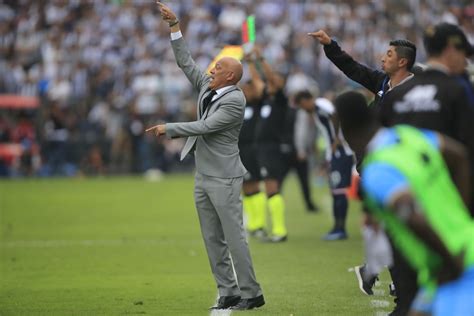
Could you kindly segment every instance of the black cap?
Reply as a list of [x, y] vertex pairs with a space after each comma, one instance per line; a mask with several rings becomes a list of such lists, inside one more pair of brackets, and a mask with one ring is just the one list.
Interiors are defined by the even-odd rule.
[[423, 40], [425, 48], [429, 56], [430, 55], [439, 55], [451, 42], [456, 48], [465, 51], [467, 57], [474, 55], [474, 48], [469, 42], [465, 34], [459, 26], [453, 24], [447, 23], [441, 23], [432, 27], [428, 27], [425, 31]]

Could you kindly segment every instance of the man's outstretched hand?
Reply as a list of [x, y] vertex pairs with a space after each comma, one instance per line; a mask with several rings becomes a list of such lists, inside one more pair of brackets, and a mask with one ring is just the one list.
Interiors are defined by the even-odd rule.
[[176, 15], [169, 7], [162, 3], [158, 1], [156, 1], [157, 4], [160, 11], [161, 16], [166, 23], [170, 24], [174, 22], [178, 20], [177, 19]]
[[320, 30], [316, 32], [308, 33], [308, 35], [314, 38], [319, 41], [322, 45], [328, 45], [331, 43], [331, 39], [325, 31], [321, 30]]
[[146, 128], [146, 132], [154, 132], [157, 137], [158, 135], [158, 137], [165, 134], [166, 132], [166, 125], [164, 124], [159, 124], [161, 125], [156, 125], [147, 129]]

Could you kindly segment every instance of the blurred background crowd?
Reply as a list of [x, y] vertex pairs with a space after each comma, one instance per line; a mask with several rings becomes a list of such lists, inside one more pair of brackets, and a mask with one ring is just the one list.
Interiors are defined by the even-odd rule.
[[[169, 42], [169, 26], [160, 19], [155, 1], [85, 0], [0, 0], [0, 94], [39, 98], [38, 107], [25, 109], [20, 105], [13, 107], [7, 100], [0, 103], [0, 176], [56, 175], [144, 173], [150, 170], [172, 171], [192, 168], [192, 160], [184, 164], [177, 163], [183, 140], [158, 139], [143, 132], [145, 127], [161, 122], [194, 120], [196, 99], [190, 84], [176, 65]], [[352, 83], [334, 67], [308, 33], [323, 28], [341, 44], [343, 48], [357, 60], [380, 69], [380, 58], [392, 38], [406, 38], [416, 43], [419, 49], [417, 60], [422, 63], [425, 58], [421, 41], [422, 30], [427, 26], [446, 21], [460, 25], [474, 43], [474, 5], [471, 1], [451, 0], [338, 0], [330, 1], [278, 0], [270, 1], [248, 0], [233, 1], [211, 0], [181, 0], [168, 3], [179, 15], [184, 35], [197, 63], [205, 69], [225, 44], [241, 45], [241, 24], [250, 13], [256, 16], [257, 40], [266, 59], [287, 78], [286, 91], [289, 96], [296, 91], [317, 85], [321, 95], [329, 97]], [[20, 150], [7, 150], [16, 144]]]

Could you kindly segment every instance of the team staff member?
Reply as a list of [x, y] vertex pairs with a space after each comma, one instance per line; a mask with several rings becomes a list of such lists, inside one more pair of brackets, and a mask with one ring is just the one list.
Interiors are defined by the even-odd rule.
[[256, 49], [255, 54], [262, 67], [266, 82], [265, 93], [256, 130], [257, 155], [260, 168], [260, 173], [264, 181], [267, 198], [267, 203], [271, 221], [272, 227], [271, 235], [267, 240], [271, 242], [283, 242], [287, 240], [287, 230], [285, 220], [285, 205], [284, 200], [281, 194], [281, 183], [282, 173], [285, 168], [285, 161], [280, 146], [282, 142], [285, 122], [285, 117], [288, 107], [288, 100], [283, 90], [285, 82], [284, 78], [272, 70], [270, 66], [261, 55], [260, 51]]
[[260, 175], [260, 169], [257, 158], [257, 147], [255, 139], [256, 128], [262, 103], [262, 99], [265, 85], [260, 76], [256, 68], [253, 54], [247, 54], [244, 60], [248, 65], [251, 78], [249, 81], [242, 85], [242, 89], [246, 98], [246, 104], [243, 123], [239, 138], [239, 146], [241, 159], [248, 172], [244, 175], [243, 188], [243, 203], [244, 211], [247, 216], [247, 231], [253, 236], [260, 238], [266, 237], [266, 233], [265, 229], [266, 223], [266, 194], [260, 190], [260, 183], [262, 179]]
[[171, 43], [177, 63], [199, 94], [197, 113], [198, 121], [161, 124], [148, 129], [158, 135], [165, 135], [170, 138], [181, 137], [188, 137], [180, 158], [193, 151], [195, 156], [196, 168], [194, 196], [200, 222], [202, 234], [219, 294], [217, 305], [213, 308], [224, 309], [249, 310], [266, 304], [260, 286], [256, 279], [242, 221], [242, 206], [240, 196], [243, 178], [246, 171], [240, 159], [238, 147], [238, 139], [245, 108], [245, 98], [242, 92], [236, 85], [242, 77], [242, 66], [238, 60], [227, 57], [221, 58], [211, 70], [210, 76], [199, 69], [193, 59], [182, 36], [176, 15], [169, 7], [157, 2], [162, 18], [169, 23], [171, 30]]

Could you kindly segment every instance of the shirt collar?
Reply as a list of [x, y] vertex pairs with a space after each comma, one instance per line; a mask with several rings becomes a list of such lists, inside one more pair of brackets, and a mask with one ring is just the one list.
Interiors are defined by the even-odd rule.
[[236, 86], [234, 85], [229, 85], [231, 86], [226, 86], [218, 89], [216, 90], [216, 94], [219, 96], [225, 92], [233, 88], [234, 87]]
[[407, 77], [398, 83], [397, 85], [393, 86], [391, 84], [391, 79], [388, 83], [389, 88], [388, 92], [389, 91], [396, 87], [397, 86], [398, 86], [413, 78], [414, 76], [413, 72], [412, 74], [411, 72]]

